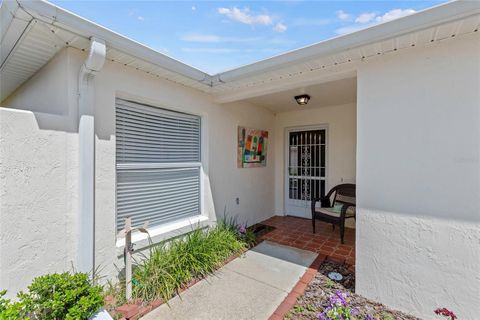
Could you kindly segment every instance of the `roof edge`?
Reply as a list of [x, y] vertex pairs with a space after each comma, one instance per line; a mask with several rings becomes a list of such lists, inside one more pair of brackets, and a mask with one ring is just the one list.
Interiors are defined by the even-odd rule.
[[301, 48], [227, 71], [214, 75], [220, 82], [229, 82], [257, 74], [267, 72], [280, 67], [287, 67], [290, 65], [303, 62], [317, 56], [323, 56], [382, 41], [405, 34], [460, 19], [480, 13], [480, 1], [473, 1], [457, 0], [426, 9], [404, 17], [383, 23], [364, 29], [344, 35], [322, 41], [318, 43]]
[[[8, 3], [10, 8], [17, 6], [36, 19], [63, 29], [86, 38], [97, 37], [102, 39], [111, 47], [165, 69], [201, 83], [208, 87], [213, 87], [229, 82], [307, 61], [315, 57], [325, 56], [385, 40], [445, 23], [475, 15], [480, 13], [480, 1], [457, 0], [436, 6], [402, 18], [380, 24], [348, 34], [325, 40], [318, 43], [301, 48], [227, 71], [212, 75], [202, 71], [142, 44], [57, 6], [44, 0], [3, 0], [2, 7]], [[2, 34], [9, 27], [2, 21]]]
[[144, 60], [158, 65], [168, 70], [179, 74], [194, 80], [205, 83], [206, 85], [211, 86], [211, 75], [182, 62], [157, 51], [149, 47], [86, 19], [46, 1], [16, 0], [20, 7], [35, 18], [39, 20], [56, 26], [71, 32], [87, 38], [96, 37], [104, 40], [111, 47]]

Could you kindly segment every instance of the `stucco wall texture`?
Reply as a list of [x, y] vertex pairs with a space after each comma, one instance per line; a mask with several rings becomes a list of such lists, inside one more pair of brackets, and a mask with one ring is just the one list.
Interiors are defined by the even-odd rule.
[[454, 310], [460, 319], [478, 319], [480, 312], [480, 90], [480, 37], [476, 35], [450, 42], [440, 43], [424, 49], [412, 49], [402, 54], [380, 57], [362, 65], [358, 71], [357, 148], [357, 193], [356, 286], [358, 293], [426, 319], [434, 319], [433, 309], [446, 307]]
[[72, 269], [74, 250], [74, 220], [77, 204], [77, 152], [75, 136], [63, 131], [39, 129], [38, 122], [51, 121], [62, 121], [63, 117], [40, 114], [19, 110], [7, 110], [0, 107], [0, 288], [10, 289], [10, 296], [14, 296], [16, 290], [23, 289], [33, 277], [43, 275], [46, 271], [57, 272]]

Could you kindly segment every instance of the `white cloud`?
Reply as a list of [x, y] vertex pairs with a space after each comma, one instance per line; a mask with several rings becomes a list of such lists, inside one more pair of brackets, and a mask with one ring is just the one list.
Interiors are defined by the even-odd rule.
[[406, 16], [417, 12], [413, 9], [393, 9], [383, 14], [369, 13], [363, 13], [357, 16], [354, 24], [345, 26], [340, 28], [335, 31], [338, 35], [354, 32], [374, 25], [379, 23], [386, 22]]
[[262, 14], [256, 15], [251, 13], [249, 8], [240, 9], [236, 7], [231, 8], [217, 8], [218, 13], [225, 16], [234, 21], [250, 25], [260, 24], [261, 25], [270, 25], [274, 22], [271, 16]]
[[400, 18], [414, 13], [417, 12], [413, 9], [394, 9], [387, 12], [383, 15], [381, 16], [377, 16], [376, 19], [377, 22], [385, 22]]
[[128, 12], [128, 14], [129, 16], [134, 18], [140, 21], [144, 21], [146, 19], [142, 16], [137, 14], [139, 12], [135, 9], [133, 9]]
[[288, 27], [284, 24], [282, 23], [277, 23], [273, 28], [274, 31], [277, 32], [282, 33], [286, 31]]
[[343, 21], [347, 21], [351, 19], [351, 15], [347, 13], [342, 10], [338, 10], [337, 12], [336, 10], [336, 14], [337, 18]]
[[232, 42], [251, 42], [260, 40], [260, 37], [226, 37], [210, 34], [206, 34], [190, 33], [181, 36], [180, 39], [184, 41], [192, 42], [205, 43], [211, 43]]
[[358, 23], [368, 23], [374, 20], [377, 16], [377, 14], [373, 12], [365, 12], [367, 13], [363, 13], [356, 17], [355, 22]]
[[196, 6], [192, 6], [191, 9], [193, 11], [197, 10], [196, 9]]

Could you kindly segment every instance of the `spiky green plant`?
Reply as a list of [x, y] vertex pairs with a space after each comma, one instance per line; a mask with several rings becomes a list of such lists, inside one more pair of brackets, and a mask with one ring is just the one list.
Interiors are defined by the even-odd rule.
[[193, 279], [205, 277], [223, 264], [227, 258], [244, 250], [248, 245], [239, 239], [236, 230], [229, 225], [220, 223], [213, 227], [204, 229], [198, 228], [185, 236], [157, 246], [150, 251], [150, 255], [136, 266], [133, 277], [134, 281], [133, 293], [135, 297], [147, 301], [160, 298], [166, 301], [172, 297], [176, 291], [184, 286]]

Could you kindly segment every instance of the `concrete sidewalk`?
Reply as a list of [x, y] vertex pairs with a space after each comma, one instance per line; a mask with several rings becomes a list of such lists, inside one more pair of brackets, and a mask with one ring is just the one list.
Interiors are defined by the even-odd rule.
[[183, 320], [188, 319], [209, 320], [268, 319], [295, 285], [316, 257], [316, 253], [265, 241], [242, 256], [229, 263], [213, 275], [195, 285], [169, 302], [170, 306], [163, 305], [146, 315], [142, 320]]

